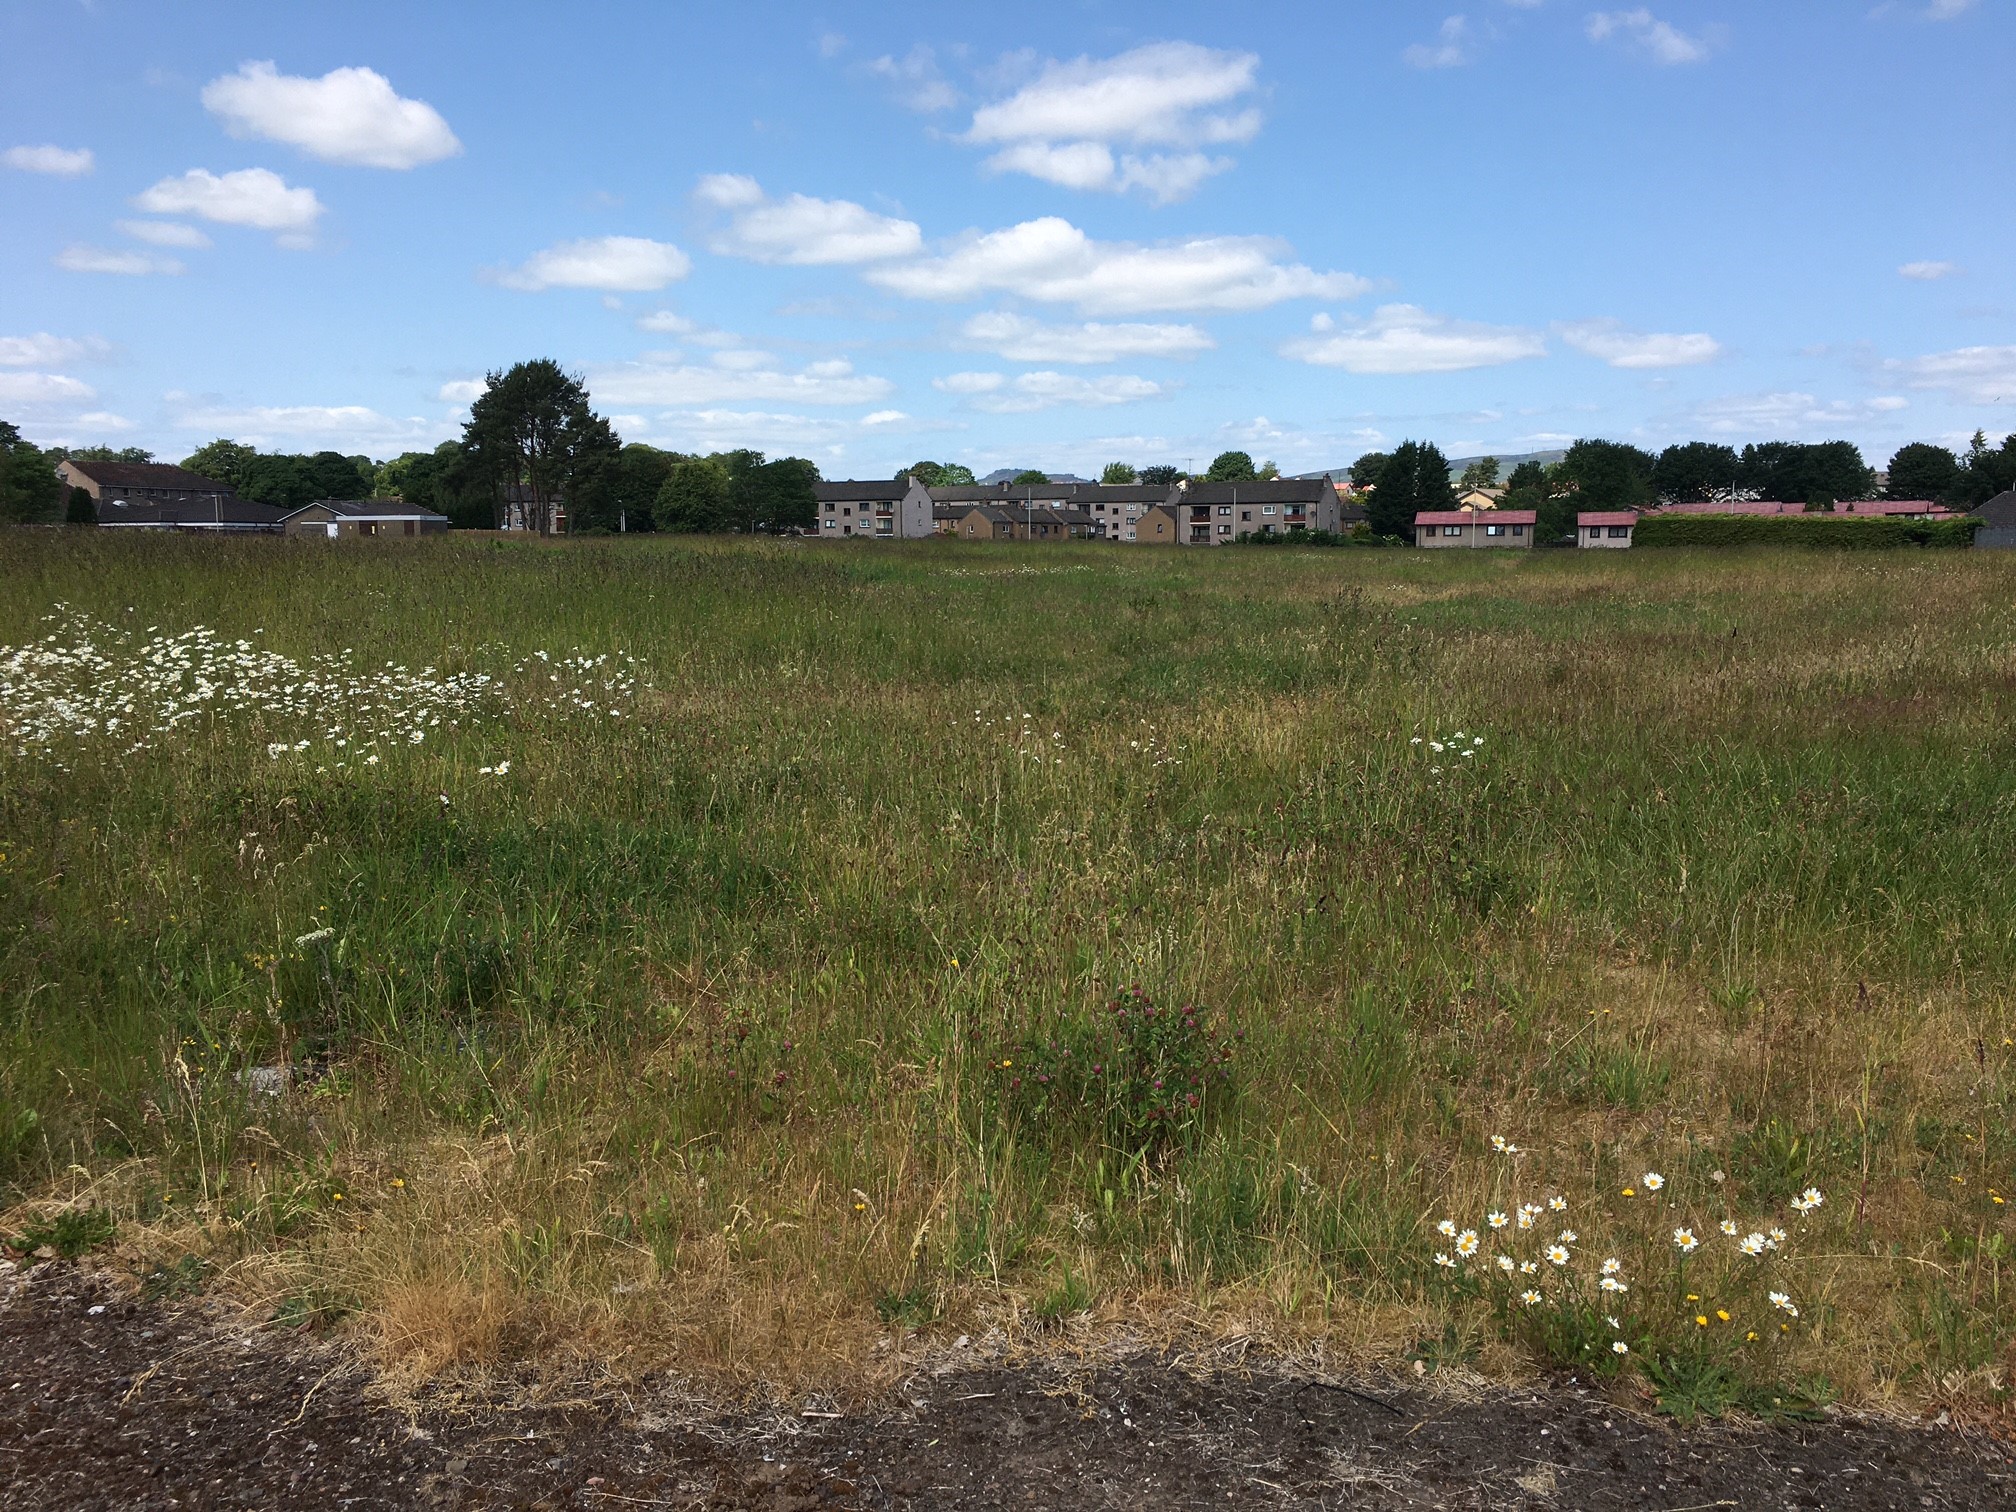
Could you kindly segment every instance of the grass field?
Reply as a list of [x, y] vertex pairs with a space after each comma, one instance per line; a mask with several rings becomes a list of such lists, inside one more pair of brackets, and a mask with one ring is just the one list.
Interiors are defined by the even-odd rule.
[[828, 1387], [872, 1381], [886, 1334], [1248, 1333], [1277, 1347], [1512, 1372], [1552, 1360], [1645, 1383], [1677, 1414], [1846, 1399], [1993, 1408], [2011, 1384], [2016, 1052], [2016, 559], [1996, 554], [1238, 552], [681, 542], [210, 543], [31, 533], [0, 539], [0, 645], [45, 644], [0, 671], [0, 1234], [108, 1253], [162, 1289], [210, 1287], [360, 1331], [392, 1369], [424, 1374], [520, 1360]]

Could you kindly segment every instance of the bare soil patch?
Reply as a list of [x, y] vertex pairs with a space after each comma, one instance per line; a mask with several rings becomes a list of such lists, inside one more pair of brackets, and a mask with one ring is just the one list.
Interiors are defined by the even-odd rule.
[[563, 1401], [429, 1398], [395, 1407], [352, 1353], [337, 1344], [235, 1321], [221, 1303], [151, 1304], [77, 1268], [50, 1263], [0, 1276], [0, 1504], [12, 1509], [301, 1508], [712, 1508], [804, 1512], [820, 1509], [1140, 1508], [1565, 1509], [1700, 1512], [1710, 1508], [2005, 1509], [2016, 1505], [2016, 1449], [1994, 1436], [1831, 1415], [1824, 1422], [1681, 1428], [1641, 1417], [1575, 1382], [1454, 1397], [1412, 1380], [1319, 1382], [1264, 1368], [1201, 1375], [1162, 1355], [1087, 1366], [940, 1363], [862, 1411], [700, 1409], [660, 1382]]

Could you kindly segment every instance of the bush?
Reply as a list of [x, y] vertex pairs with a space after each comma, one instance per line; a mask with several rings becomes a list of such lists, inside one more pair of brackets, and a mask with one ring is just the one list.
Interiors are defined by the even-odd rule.
[[1339, 547], [1366, 544], [1367, 540], [1351, 533], [1302, 528], [1296, 528], [1274, 533], [1254, 533], [1234, 538], [1234, 545], [1261, 546], [1274, 546]]
[[1633, 544], [1641, 546], [1712, 546], [1791, 545], [1837, 549], [1886, 549], [1910, 546], [1952, 548], [1968, 548], [1981, 522], [1972, 518], [1938, 521], [1817, 514], [1779, 516], [1650, 514], [1638, 520]]

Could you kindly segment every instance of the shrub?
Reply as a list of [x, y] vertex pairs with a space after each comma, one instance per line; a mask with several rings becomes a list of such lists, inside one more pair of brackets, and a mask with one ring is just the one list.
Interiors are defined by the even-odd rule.
[[1648, 514], [1640, 519], [1635, 529], [1635, 546], [1712, 546], [1791, 545], [1835, 549], [1889, 549], [1910, 546], [1953, 548], [1969, 547], [1981, 522], [1972, 518], [1938, 521], [1818, 514], [1777, 516]]

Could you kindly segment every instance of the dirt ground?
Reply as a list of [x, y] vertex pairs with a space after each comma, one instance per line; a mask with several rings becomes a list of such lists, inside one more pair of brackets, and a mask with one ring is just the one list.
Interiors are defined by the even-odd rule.
[[11, 1509], [440, 1508], [750, 1509], [754, 1512], [812, 1512], [816, 1509], [1146, 1508], [1559, 1509], [1563, 1512], [1705, 1512], [1709, 1508], [2016, 1509], [2016, 1448], [1991, 1437], [1833, 1417], [1816, 1424], [1681, 1429], [1638, 1416], [1569, 1381], [1542, 1391], [1445, 1393], [1412, 1380], [1320, 1382], [1257, 1366], [1198, 1375], [1180, 1360], [1146, 1356], [1078, 1368], [933, 1362], [871, 1411], [702, 1412], [652, 1384], [575, 1402], [389, 1405], [342, 1346], [233, 1321], [221, 1304], [153, 1305], [77, 1268], [55, 1262], [0, 1270], [0, 1506]]

